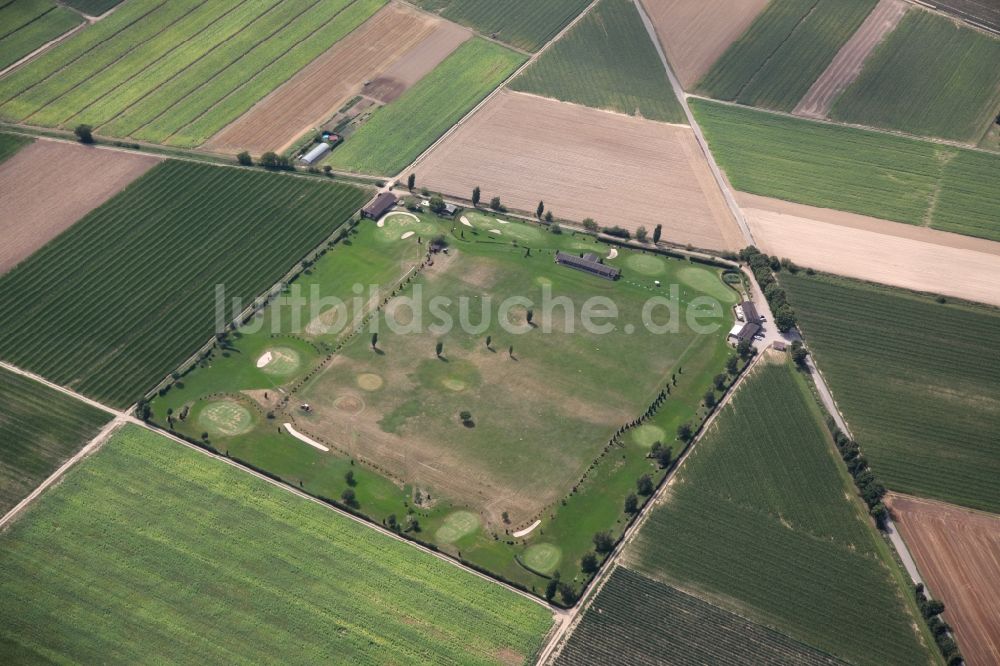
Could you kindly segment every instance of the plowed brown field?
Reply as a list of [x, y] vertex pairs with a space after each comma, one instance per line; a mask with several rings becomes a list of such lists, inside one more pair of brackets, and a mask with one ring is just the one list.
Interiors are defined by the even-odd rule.
[[946, 608], [944, 616], [954, 629], [961, 650], [969, 666], [984, 666], [1000, 664], [1000, 516], [982, 513], [939, 502], [892, 494], [887, 499], [887, 503], [902, 534], [933, 597], [943, 601]]
[[665, 124], [505, 90], [466, 122], [415, 166], [419, 183], [437, 191], [468, 198], [474, 186], [481, 186], [484, 200], [498, 195], [507, 206], [524, 211], [533, 211], [542, 199], [558, 218], [579, 221], [591, 217], [603, 226], [619, 225], [633, 230], [663, 224], [663, 240], [708, 249], [729, 249], [741, 246], [741, 237], [690, 127]]
[[689, 90], [700, 80], [733, 41], [740, 37], [768, 4], [767, 0], [664, 0], [640, 0], [654, 25], [658, 36], [671, 64], [684, 88]]
[[0, 258], [0, 274], [4, 273], [68, 228], [92, 209], [99, 206], [160, 161], [157, 157], [39, 139], [19, 151], [0, 165]]
[[209, 150], [231, 153], [247, 150], [258, 154], [270, 150], [283, 152], [300, 136], [333, 115], [351, 97], [362, 93], [384, 103], [394, 99], [435, 67], [460, 44], [471, 37], [470, 30], [394, 1], [386, 6], [353, 32], [301, 70], [293, 77], [208, 141], [204, 147]]

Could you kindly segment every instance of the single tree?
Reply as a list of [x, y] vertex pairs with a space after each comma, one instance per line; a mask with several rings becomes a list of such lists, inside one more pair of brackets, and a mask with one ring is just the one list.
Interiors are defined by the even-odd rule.
[[403, 531], [410, 532], [420, 532], [421, 528], [420, 529], [419, 519], [413, 514], [408, 514], [406, 518], [406, 526]]
[[394, 531], [398, 529], [398, 522], [397, 518], [395, 514], [389, 514], [386, 519], [386, 524], [388, 528]]
[[80, 124], [75, 127], [74, 132], [79, 142], [86, 144], [90, 144], [94, 143], [91, 126], [86, 124]]
[[594, 533], [593, 540], [596, 551], [601, 554], [609, 553], [614, 547], [614, 542], [609, 532], [605, 531]]
[[378, 340], [378, 333], [374, 332], [371, 337], [371, 346], [373, 350], [377, 348]]
[[689, 442], [693, 436], [692, 426], [686, 422], [678, 426], [677, 433], [677, 438], [684, 442]]
[[345, 480], [349, 487], [353, 487], [357, 484], [353, 470], [348, 470], [345, 474]]
[[582, 571], [587, 574], [596, 572], [598, 568], [598, 559], [594, 553], [588, 552], [581, 558], [580, 565]]
[[536, 217], [541, 219], [545, 210], [545, 206], [543, 201], [539, 201], [538, 205], [536, 209]]
[[633, 514], [637, 512], [638, 508], [638, 497], [633, 493], [631, 493], [626, 497], [624, 505], [624, 509], [627, 514]]
[[475, 186], [472, 192], [472, 198], [471, 200], [474, 207], [478, 207], [481, 199], [481, 190], [479, 186]]
[[722, 391], [725, 389], [727, 378], [727, 374], [717, 374], [713, 379], [713, 384], [717, 390]]
[[774, 318], [775, 324], [779, 331], [785, 332], [795, 327], [797, 320], [794, 310], [787, 304], [783, 304], [775, 310]]
[[491, 336], [487, 336], [486, 341], [486, 346], [488, 349], [491, 348], [492, 338]]
[[712, 408], [716, 405], [717, 401], [714, 391], [710, 389], [704, 394], [703, 401], [706, 407]]
[[514, 355], [514, 349], [513, 345], [510, 345], [508, 351], [510, 357], [513, 357]]
[[440, 358], [442, 354], [443, 350], [443, 342], [439, 341], [436, 343], [435, 350], [436, 356]]
[[746, 359], [752, 357], [754, 354], [754, 350], [751, 340], [745, 339], [739, 342], [737, 346], [737, 354], [742, 358]]
[[416, 177], [415, 173], [410, 173], [407, 179], [407, 187], [410, 192], [414, 189], [416, 181]]
[[346, 488], [341, 494], [341, 498], [345, 504], [353, 507], [356, 503], [356, 496], [355, 491], [351, 488]]
[[636, 237], [638, 241], [642, 242], [646, 242], [648, 235], [648, 231], [645, 226], [640, 226], [636, 231]]
[[560, 573], [556, 572], [546, 585], [545, 596], [546, 600], [550, 601], [554, 598], [559, 586], [559, 574]]
[[332, 166], [328, 165], [324, 165], [323, 170], [324, 174], [329, 177], [331, 177], [333, 169]]
[[253, 166], [253, 160], [249, 152], [244, 151], [237, 154], [237, 160], [240, 165], [245, 166]]
[[531, 325], [533, 321], [533, 311], [532, 309], [528, 309], [526, 315], [526, 320], [529, 325]]
[[574, 587], [567, 583], [564, 582], [559, 584], [559, 590], [563, 603], [567, 606], [571, 606], [577, 602], [578, 595]]
[[791, 351], [791, 356], [796, 365], [804, 369], [807, 367], [808, 352], [800, 340], [796, 340], [792, 342]]
[[653, 236], [653, 243], [659, 243], [661, 238], [662, 232], [662, 224], [657, 224], [654, 229]]
[[728, 357], [726, 364], [726, 369], [729, 374], [735, 376], [738, 371], [739, 361], [739, 357], [735, 355]]
[[585, 218], [582, 223], [582, 226], [589, 231], [596, 231], [598, 228], [598, 224], [591, 218]]
[[490, 208], [496, 211], [503, 211], [503, 206], [501, 202], [500, 198], [495, 196], [491, 200], [490, 204]]
[[440, 215], [444, 213], [446, 209], [446, 204], [442, 197], [438, 195], [435, 195], [430, 198], [429, 203], [431, 211], [436, 214]]
[[644, 474], [638, 478], [636, 482], [637, 490], [640, 495], [647, 496], [651, 495], [654, 489], [652, 480], [649, 474]]
[[547, 211], [544, 216], [544, 219], [547, 223], [552, 224], [554, 220], [554, 216], [551, 210]]
[[510, 520], [509, 515], [507, 511], [503, 511], [501, 516], [504, 523], [506, 524], [510, 524]]

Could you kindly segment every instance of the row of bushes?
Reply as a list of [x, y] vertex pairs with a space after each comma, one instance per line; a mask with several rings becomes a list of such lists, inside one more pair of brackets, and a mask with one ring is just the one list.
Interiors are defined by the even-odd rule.
[[774, 274], [784, 269], [794, 274], [801, 269], [788, 259], [779, 260], [777, 257], [765, 255], [752, 245], [740, 251], [739, 259], [748, 263], [768, 302], [774, 317], [774, 322], [779, 331], [786, 332], [795, 327], [797, 320], [794, 310], [788, 302], [786, 294], [777, 281]]
[[944, 602], [927, 598], [923, 584], [918, 584], [915, 588], [915, 598], [925, 622], [931, 632], [938, 647], [948, 666], [960, 666], [964, 663], [964, 659], [953, 636], [952, 628], [940, 616], [945, 610]]
[[888, 512], [882, 500], [887, 491], [885, 487], [870, 468], [867, 459], [863, 456], [857, 443], [840, 430], [830, 416], [827, 423], [833, 436], [836, 446], [852, 477], [858, 490], [869, 509], [870, 514], [880, 530], [885, 530], [888, 517]]

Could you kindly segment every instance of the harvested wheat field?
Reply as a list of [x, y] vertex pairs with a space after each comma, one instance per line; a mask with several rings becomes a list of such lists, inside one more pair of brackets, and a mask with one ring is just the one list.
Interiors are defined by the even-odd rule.
[[298, 137], [322, 123], [355, 95], [364, 95], [384, 104], [391, 101], [433, 69], [472, 34], [468, 29], [422, 12], [406, 4], [392, 2], [270, 94], [207, 142], [204, 147], [209, 150], [231, 153], [247, 150], [254, 153], [286, 150]]
[[736, 3], [729, 0], [640, 0], [652, 21], [658, 37], [684, 89], [689, 89], [695, 86], [733, 41], [741, 36], [768, 4], [768, 0], [742, 0]]
[[847, 43], [841, 49], [822, 75], [815, 81], [809, 90], [793, 111], [796, 115], [815, 118], [825, 118], [836, 98], [851, 85], [861, 72], [865, 62], [874, 50], [896, 27], [906, 12], [909, 4], [901, 0], [881, 0], [876, 7]]
[[531, 212], [542, 199], [558, 218], [580, 221], [590, 217], [603, 226], [619, 225], [632, 230], [663, 224], [663, 240], [709, 249], [738, 248], [742, 239], [690, 128], [661, 123], [505, 90], [455, 131], [414, 167], [422, 186], [466, 198], [475, 186], [481, 186], [484, 200], [498, 195], [506, 206]]
[[37, 139], [0, 165], [0, 235], [5, 240], [0, 246], [0, 274], [4, 273], [61, 233], [90, 211], [103, 203], [159, 162], [160, 158], [68, 143]]
[[1000, 306], [1000, 292], [997, 288], [995, 275], [1000, 274], [1000, 243], [856, 214], [809, 206], [738, 192], [737, 199], [746, 216], [757, 245], [763, 251], [818, 270], [918, 291], [928, 292]]
[[946, 608], [944, 617], [954, 628], [959, 646], [969, 666], [984, 666], [1000, 663], [1000, 517], [939, 502], [892, 494], [885, 500], [933, 597], [943, 601]]

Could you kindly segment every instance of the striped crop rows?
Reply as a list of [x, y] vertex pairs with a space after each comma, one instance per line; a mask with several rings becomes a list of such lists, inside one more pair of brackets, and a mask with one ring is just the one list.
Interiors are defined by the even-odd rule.
[[116, 405], [127, 405], [174, 367], [214, 332], [214, 285], [224, 283], [227, 297], [240, 297], [247, 304], [339, 226], [360, 206], [367, 194], [354, 187], [263, 173], [168, 161], [154, 169], [0, 280], [0, 304], [6, 315], [0, 323], [0, 357], [33, 370], [50, 379]]
[[507, 0], [500, 2], [493, 0], [416, 0], [417, 4], [431, 11], [438, 11], [446, 18], [472, 27], [484, 35], [494, 35], [500, 40], [527, 51], [536, 51], [553, 37], [588, 5], [591, 0]]
[[0, 69], [6, 68], [45, 44], [80, 24], [83, 20], [79, 15], [57, 4], [52, 0], [9, 0], [0, 4]]
[[82, 122], [94, 126], [98, 133], [189, 147], [201, 144], [374, 13], [386, 0], [243, 0], [234, 4], [204, 0], [172, 0], [168, 2], [127, 3], [115, 13], [0, 82], [0, 118], [44, 126], [71, 127]]

